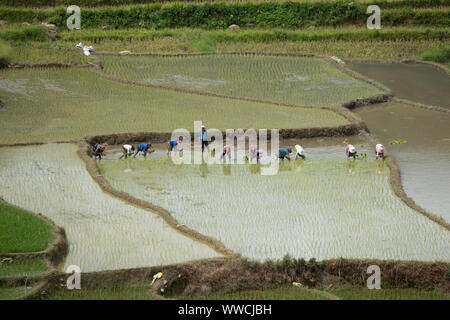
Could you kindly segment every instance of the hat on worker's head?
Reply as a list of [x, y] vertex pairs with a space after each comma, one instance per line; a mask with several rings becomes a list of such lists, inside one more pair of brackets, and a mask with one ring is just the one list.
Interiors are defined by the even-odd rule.
[[356, 152], [356, 148], [353, 146], [352, 145], [349, 149], [349, 150], [351, 153], [355, 153]]

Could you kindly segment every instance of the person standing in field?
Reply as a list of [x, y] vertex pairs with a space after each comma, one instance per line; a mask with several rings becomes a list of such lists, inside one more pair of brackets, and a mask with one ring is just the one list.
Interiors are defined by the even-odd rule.
[[202, 125], [201, 130], [201, 139], [202, 149], [202, 153], [204, 152], [204, 148], [206, 147], [208, 152], [209, 152], [209, 144], [207, 140], [208, 136], [206, 128], [204, 125]]
[[151, 143], [142, 143], [138, 145], [138, 148], [135, 153], [133, 157], [135, 158], [139, 152], [142, 152], [144, 155], [145, 158], [148, 152], [149, 153], [154, 152], [151, 150], [150, 149], [152, 145]]
[[380, 157], [384, 159], [384, 146], [381, 144], [377, 144], [375, 148], [376, 154], [376, 160]]
[[122, 152], [123, 153], [120, 157], [119, 159], [125, 158], [125, 159], [129, 156], [131, 156], [131, 153], [135, 150], [134, 146], [127, 144], [121, 146]]
[[347, 158], [354, 157], [352, 158], [356, 159], [357, 153], [356, 149], [352, 144], [348, 144], [346, 147], [346, 154]]

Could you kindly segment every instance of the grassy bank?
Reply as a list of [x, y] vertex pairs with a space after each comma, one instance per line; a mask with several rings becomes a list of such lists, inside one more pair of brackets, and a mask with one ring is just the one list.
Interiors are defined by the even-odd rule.
[[[110, 27], [115, 29], [132, 28], [153, 28], [157, 29], [186, 27], [208, 29], [224, 29], [231, 25], [236, 24], [243, 27], [247, 26], [267, 28], [297, 29], [313, 26], [336, 26], [348, 24], [365, 26], [368, 15], [366, 14], [367, 4], [361, 4], [348, 0], [324, 2], [271, 2], [249, 3], [218, 3], [188, 4], [178, 3], [139, 5], [115, 7], [86, 8], [82, 10], [82, 28], [93, 28]], [[397, 8], [389, 8], [383, 9], [382, 22], [384, 26], [414, 25], [419, 26], [449, 26], [450, 11], [447, 6], [432, 8], [412, 8], [408, 6]], [[0, 19], [10, 23], [35, 22], [48, 22], [62, 28], [66, 28], [66, 21], [70, 15], [66, 11], [66, 7], [34, 9], [11, 7], [0, 7]]]
[[[220, 3], [238, 3], [245, 2], [252, 3], [265, 2], [265, 0], [248, 0], [244, 1], [240, 0], [78, 0], [77, 3], [80, 7], [91, 7], [114, 6], [122, 6], [138, 4], [161, 3], [173, 3], [173, 2], [198, 4], [199, 3], [211, 3], [215, 2]], [[441, 6], [449, 2], [446, 0], [360, 0], [356, 3], [367, 4], [365, 3], [375, 4], [383, 7], [384, 8], [396, 8], [405, 6], [416, 7], [432, 7]], [[12, 6], [31, 7], [35, 8], [42, 7], [66, 6], [73, 4], [73, 0], [0, 0], [0, 5]], [[309, 3], [320, 2], [324, 2], [324, 0], [292, 0], [289, 2], [305, 2]], [[288, 2], [285, 0], [273, 0], [272, 2], [280, 3], [281, 2]]]
[[96, 289], [68, 290], [60, 290], [52, 293], [47, 296], [46, 299], [51, 300], [159, 300], [163, 298], [150, 292], [150, 285], [136, 285], [134, 286], [130, 286]]
[[29, 252], [44, 250], [51, 239], [51, 227], [44, 221], [36, 217], [32, 214], [26, 211], [7, 204], [3, 202], [0, 202], [0, 253]]
[[0, 277], [23, 276], [28, 276], [40, 273], [47, 271], [47, 267], [44, 261], [40, 259], [32, 259], [28, 260], [16, 260], [10, 263], [8, 262], [3, 262], [0, 266]]

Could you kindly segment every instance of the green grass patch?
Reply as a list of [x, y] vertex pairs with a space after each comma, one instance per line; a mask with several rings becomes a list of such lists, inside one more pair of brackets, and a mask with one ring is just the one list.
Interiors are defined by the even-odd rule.
[[47, 267], [45, 263], [40, 259], [31, 259], [29, 260], [15, 260], [12, 262], [4, 262], [0, 264], [0, 277], [23, 276], [28, 276], [38, 274], [47, 271]]
[[328, 300], [325, 296], [317, 292], [304, 288], [292, 286], [284, 286], [275, 288], [260, 290], [247, 290], [223, 293], [215, 293], [208, 295], [195, 295], [178, 297], [178, 299], [185, 300]]
[[27, 292], [32, 289], [28, 289], [24, 286], [20, 287], [12, 287], [0, 286], [0, 300], [11, 300], [19, 297], [27, 293]]
[[0, 253], [31, 252], [44, 250], [47, 246], [52, 236], [51, 230], [51, 226], [44, 221], [36, 217], [32, 214], [24, 210], [12, 206], [2, 202], [0, 202]]
[[13, 26], [8, 26], [0, 28], [0, 39], [11, 42], [20, 42], [41, 41], [46, 41], [47, 39], [45, 32], [43, 27], [38, 25], [20, 26], [15, 25]]
[[370, 290], [365, 287], [357, 288], [356, 286], [351, 288], [340, 288], [328, 291], [329, 292], [345, 300], [449, 300], [449, 295], [437, 290], [425, 290], [409, 288], [394, 288], [396, 289], [388, 288], [389, 289]]
[[111, 288], [93, 289], [70, 290], [64, 289], [49, 294], [45, 299], [50, 300], [156, 300], [163, 299], [154, 294], [150, 293], [150, 287], [146, 285], [141, 285], [139, 286], [128, 286]]
[[437, 46], [426, 51], [419, 56], [419, 59], [426, 61], [430, 61], [443, 64], [447, 64], [450, 63], [450, 45], [442, 43]]
[[0, 69], [1, 67], [5, 67], [9, 64], [10, 58], [11, 47], [6, 43], [5, 42], [0, 40]]

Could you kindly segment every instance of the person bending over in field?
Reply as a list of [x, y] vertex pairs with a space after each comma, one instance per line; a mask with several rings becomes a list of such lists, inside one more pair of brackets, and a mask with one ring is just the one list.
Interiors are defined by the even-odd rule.
[[379, 157], [383, 159], [384, 159], [384, 146], [381, 144], [377, 144], [375, 148], [376, 154], [376, 161]]
[[142, 152], [146, 158], [147, 153], [152, 153], [154, 151], [152, 147], [151, 149], [152, 144], [150, 143], [142, 143], [138, 145], [138, 148], [135, 153], [133, 157], [135, 158], [138, 154], [140, 152]]
[[291, 148], [280, 148], [278, 153], [278, 157], [281, 161], [282, 160], [286, 159], [291, 160], [292, 150]]
[[223, 149], [222, 155], [221, 156], [221, 160], [225, 161], [225, 157], [228, 157], [229, 162], [231, 162], [231, 150], [230, 146], [226, 145], [225, 145]]
[[251, 161], [256, 158], [256, 161], [259, 162], [263, 153], [263, 150], [261, 149], [251, 148], [250, 151], [250, 161]]
[[101, 160], [103, 153], [105, 149], [105, 145], [103, 144], [98, 144], [98, 143], [93, 146], [93, 150], [92, 155], [94, 159], [100, 158], [98, 159]]
[[299, 145], [295, 145], [296, 153], [295, 161], [296, 160], [300, 158], [304, 159], [306, 158], [304, 149]]
[[180, 154], [181, 157], [182, 153], [182, 140], [170, 140], [168, 143], [168, 149], [167, 153], [168, 155], [173, 151], [176, 149], [177, 150], [179, 150]]
[[355, 160], [357, 156], [357, 152], [356, 149], [353, 145], [349, 144], [348, 144], [346, 148], [346, 154], [347, 158], [353, 157]]
[[135, 150], [134, 146], [126, 144], [121, 146], [122, 152], [123, 153], [119, 159], [125, 158], [125, 159], [129, 156], [131, 156], [131, 153]]

